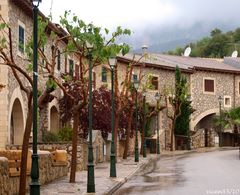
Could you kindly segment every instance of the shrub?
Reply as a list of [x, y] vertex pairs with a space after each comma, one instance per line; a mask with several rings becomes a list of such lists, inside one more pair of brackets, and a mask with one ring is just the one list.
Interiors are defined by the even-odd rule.
[[72, 139], [72, 131], [73, 131], [71, 127], [67, 126], [66, 126], [61, 129], [60, 130], [58, 133], [58, 137], [59, 137], [61, 141], [71, 141]]
[[52, 132], [48, 131], [44, 131], [43, 134], [43, 142], [48, 143], [55, 142], [59, 142], [60, 140], [60, 139], [57, 133]]

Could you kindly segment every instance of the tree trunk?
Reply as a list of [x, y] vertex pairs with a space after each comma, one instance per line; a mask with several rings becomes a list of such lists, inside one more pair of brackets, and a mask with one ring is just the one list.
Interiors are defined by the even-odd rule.
[[174, 134], [174, 130], [176, 119], [174, 119], [172, 124], [171, 131], [171, 151], [174, 151], [175, 149], [175, 139], [173, 138], [175, 138]]
[[132, 121], [133, 114], [133, 110], [134, 109], [130, 108], [130, 112], [129, 117], [127, 130], [126, 134], [126, 138], [124, 150], [123, 159], [127, 159], [128, 154], [129, 146], [130, 133]]
[[29, 141], [32, 125], [32, 106], [30, 106], [30, 108], [28, 110], [26, 123], [23, 140], [22, 147], [21, 164], [20, 174], [19, 187], [19, 195], [25, 195], [26, 193], [26, 186], [27, 168], [27, 159], [28, 155]]
[[73, 122], [73, 127], [72, 144], [72, 153], [71, 164], [70, 179], [70, 183], [75, 183], [76, 172], [77, 162], [77, 148], [78, 134], [79, 118], [79, 113], [77, 110], [74, 115]]
[[142, 125], [141, 137], [141, 141], [140, 154], [143, 155], [143, 149], [145, 134], [144, 129], [144, 125]]

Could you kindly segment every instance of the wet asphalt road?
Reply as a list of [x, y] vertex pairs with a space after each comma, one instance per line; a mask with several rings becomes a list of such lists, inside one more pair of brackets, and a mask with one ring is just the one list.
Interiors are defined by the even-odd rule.
[[194, 195], [217, 194], [235, 194], [240, 195], [240, 162], [238, 154], [238, 150], [229, 150], [227, 151], [219, 151], [204, 153], [195, 153], [183, 155], [175, 157], [164, 157], [157, 161], [152, 163], [142, 171], [138, 173], [130, 180], [125, 184], [116, 192], [113, 194], [120, 195], [128, 194], [133, 195], [145, 194], [158, 195]]

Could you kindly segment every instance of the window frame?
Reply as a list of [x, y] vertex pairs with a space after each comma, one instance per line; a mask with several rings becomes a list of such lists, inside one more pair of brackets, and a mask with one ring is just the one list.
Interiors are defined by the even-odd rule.
[[[69, 59], [68, 61], [69, 65], [69, 70], [68, 74], [73, 77], [74, 75], [74, 60], [73, 59]], [[71, 64], [71, 62], [72, 62], [72, 63]]]
[[[223, 106], [229, 108], [230, 108], [232, 103], [231, 98], [232, 97], [227, 95], [225, 96], [224, 97], [223, 102]], [[228, 104], [226, 104], [226, 99], [229, 99], [230, 103]]]
[[[212, 77], [204, 77], [203, 80], [203, 94], [207, 94], [214, 95], [216, 91], [216, 79]], [[214, 87], [213, 91], [205, 91], [205, 80], [212, 80], [213, 82], [213, 89]]]
[[58, 48], [57, 53], [57, 70], [60, 71], [61, 71], [61, 52]]
[[[101, 73], [101, 82], [106, 83], [107, 83], [107, 79], [108, 81], [107, 76], [108, 69], [104, 66], [102, 66]], [[105, 70], [105, 71], [104, 72], [104, 70]]]
[[[18, 45], [17, 48], [18, 46], [17, 50], [18, 52], [17, 51], [18, 55], [19, 55], [21, 56], [25, 54], [26, 38], [26, 28], [24, 23], [19, 20], [18, 21], [18, 37], [17, 41]], [[23, 30], [23, 41], [22, 39], [23, 43], [23, 52], [20, 48], [20, 28], [24, 29]]]

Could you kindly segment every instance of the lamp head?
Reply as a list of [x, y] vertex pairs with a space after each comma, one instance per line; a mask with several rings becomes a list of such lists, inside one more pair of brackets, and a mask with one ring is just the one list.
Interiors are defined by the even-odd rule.
[[133, 84], [134, 84], [134, 87], [137, 91], [139, 87], [139, 81], [137, 80], [135, 80]]
[[220, 95], [218, 98], [219, 103], [222, 103], [223, 99], [224, 98]]
[[108, 60], [110, 68], [113, 69], [115, 66], [117, 62], [117, 61], [116, 57], [110, 57]]
[[160, 98], [160, 93], [158, 91], [155, 95], [155, 99], [158, 101]]
[[143, 91], [142, 93], [143, 97], [146, 97], [146, 91]]
[[186, 96], [186, 100], [188, 101], [191, 101], [191, 95], [190, 94]]
[[87, 41], [86, 42], [86, 46], [88, 51], [91, 51], [93, 49], [93, 45]]
[[142, 45], [142, 52], [144, 56], [147, 52], [148, 48], [148, 46], [147, 45]]
[[39, 4], [43, 1], [41, 0], [31, 0], [33, 5], [37, 7], [39, 6]]

